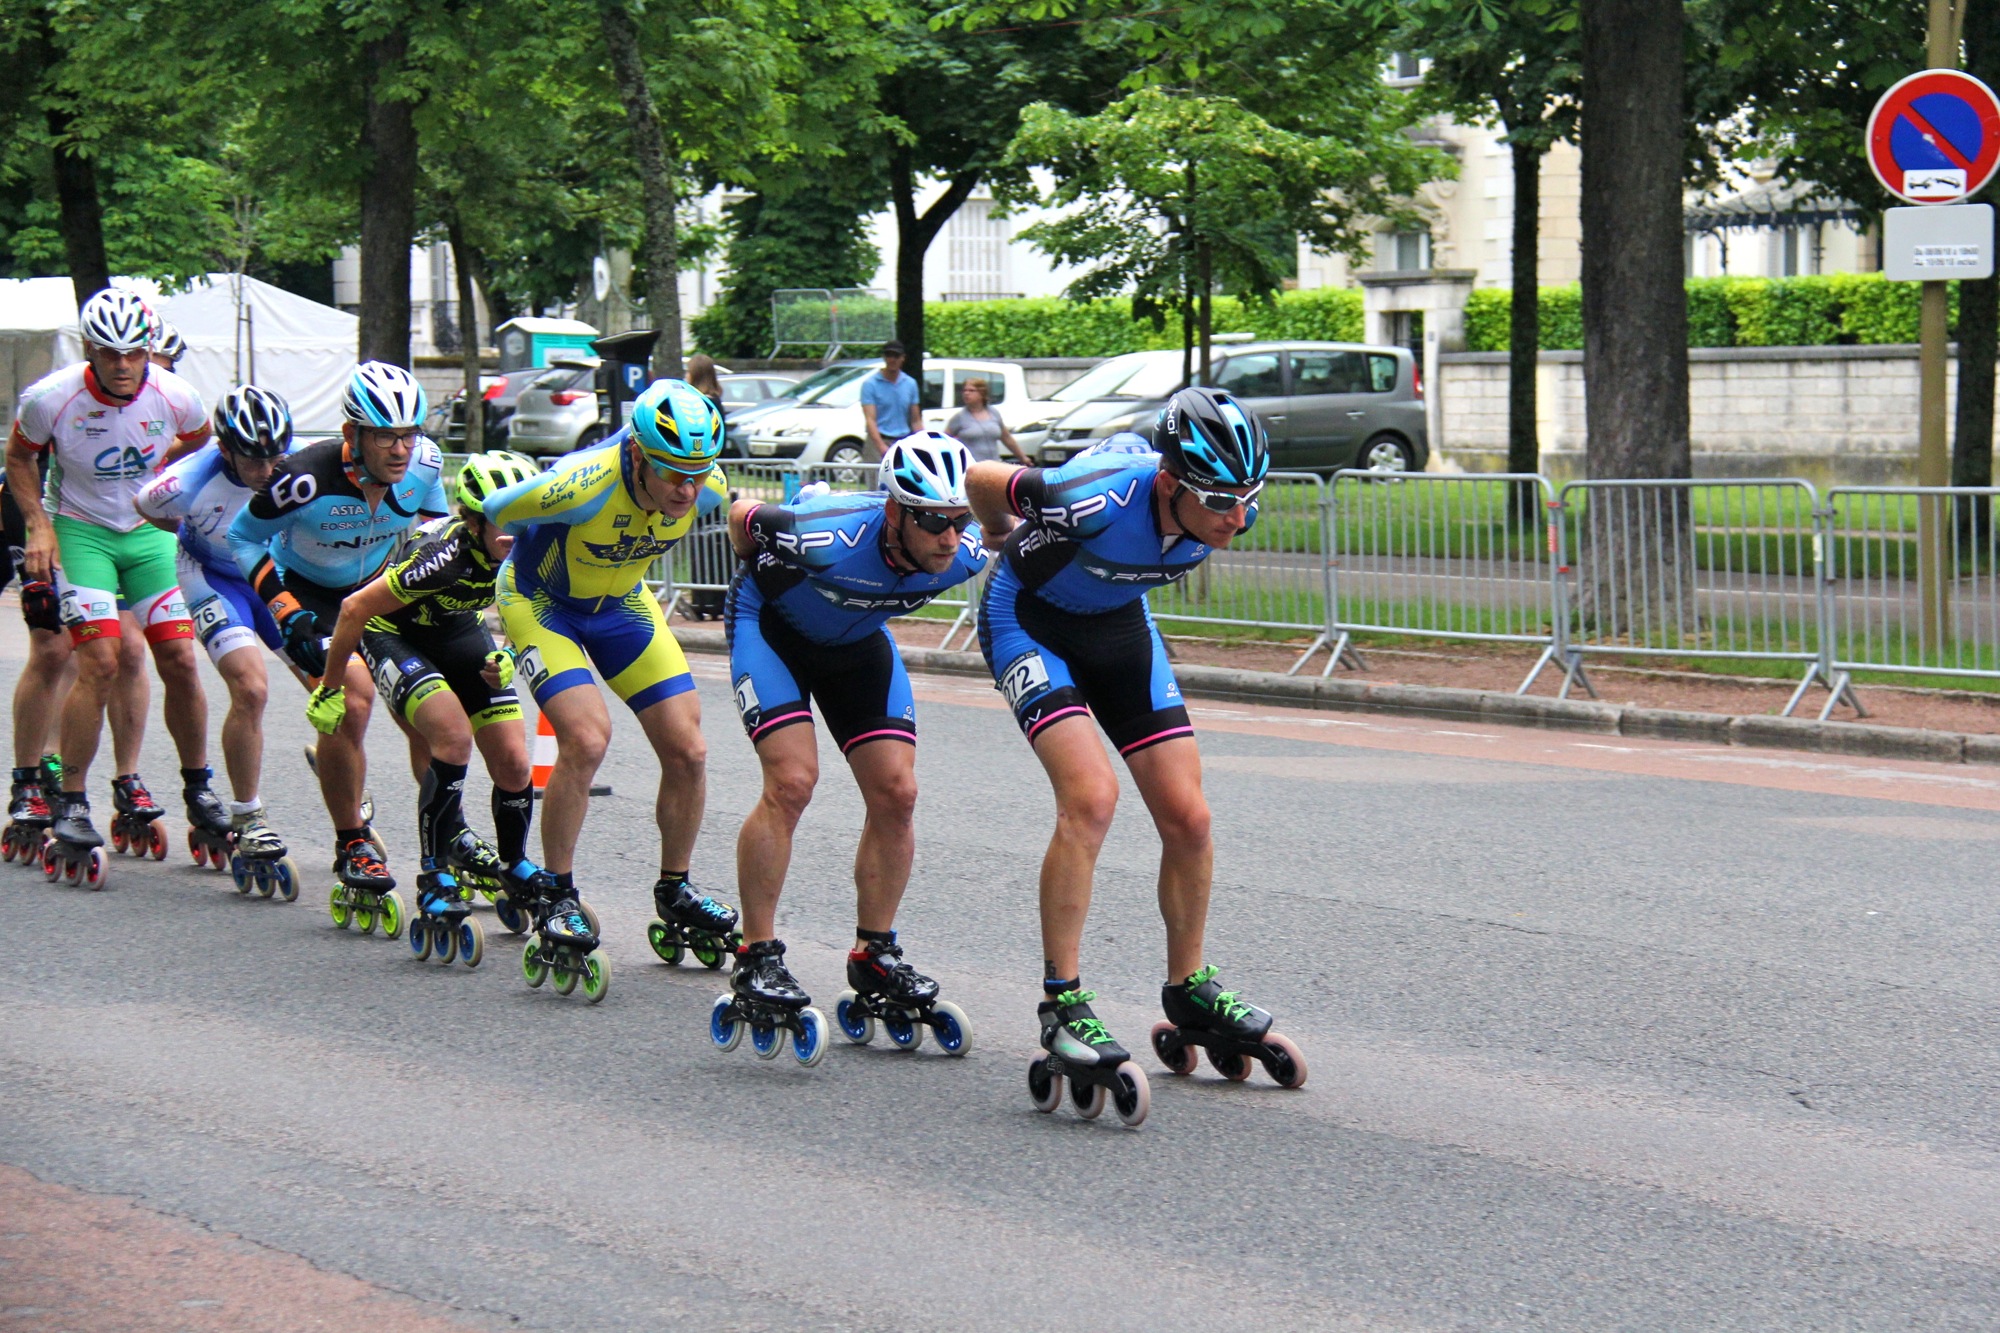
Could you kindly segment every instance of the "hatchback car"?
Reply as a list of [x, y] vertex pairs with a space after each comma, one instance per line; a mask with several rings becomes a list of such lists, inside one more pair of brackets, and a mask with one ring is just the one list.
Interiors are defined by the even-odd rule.
[[592, 445], [605, 436], [594, 385], [596, 362], [563, 360], [546, 369], [522, 391], [509, 424], [507, 448], [529, 455], [559, 455]]
[[[1412, 354], [1404, 348], [1326, 342], [1236, 343], [1215, 349], [1209, 382], [1234, 394], [1260, 416], [1269, 434], [1274, 470], [1328, 472], [1351, 467], [1383, 472], [1422, 471], [1429, 455], [1421, 380]], [[1124, 430], [1148, 431], [1164, 402], [1181, 383], [1181, 354], [1178, 350], [1131, 353], [1104, 362], [1053, 395], [1075, 405], [1051, 425], [1037, 449], [1044, 466], [1059, 464], [1097, 441]]]
[[[803, 464], [861, 462], [868, 454], [865, 418], [860, 402], [862, 381], [881, 364], [869, 361], [851, 368], [841, 377], [808, 394], [802, 390], [799, 401], [786, 408], [759, 415], [747, 424], [749, 454], [754, 458], [796, 458]], [[1018, 363], [926, 357], [921, 397], [922, 421], [926, 429], [942, 429], [958, 409], [961, 387], [967, 379], [980, 378], [988, 382], [988, 401], [1007, 421], [1016, 416], [1047, 418], [1055, 413], [1056, 405], [1029, 398], [1025, 373]]]

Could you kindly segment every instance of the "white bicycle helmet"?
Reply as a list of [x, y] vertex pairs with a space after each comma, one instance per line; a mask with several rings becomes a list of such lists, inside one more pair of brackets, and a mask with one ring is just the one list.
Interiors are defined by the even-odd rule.
[[129, 291], [108, 288], [93, 295], [84, 305], [80, 313], [80, 333], [84, 341], [109, 350], [121, 352], [149, 349], [153, 343], [159, 321], [143, 299]]
[[905, 506], [923, 509], [969, 508], [965, 477], [973, 459], [962, 442], [939, 431], [924, 431], [909, 435], [890, 446], [879, 466], [879, 488]]
[[385, 429], [405, 429], [422, 425], [428, 410], [427, 394], [409, 370], [386, 362], [370, 361], [359, 365], [350, 377], [342, 401], [343, 414], [347, 420], [361, 426]]
[[170, 362], [177, 364], [186, 354], [188, 350], [187, 343], [177, 327], [168, 322], [162, 321], [158, 324], [153, 351], [158, 354], [166, 356]]

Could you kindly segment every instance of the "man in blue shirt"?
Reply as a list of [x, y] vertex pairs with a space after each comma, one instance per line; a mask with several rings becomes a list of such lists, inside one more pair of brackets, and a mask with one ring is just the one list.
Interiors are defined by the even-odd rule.
[[861, 401], [868, 434], [871, 461], [879, 461], [887, 451], [889, 445], [921, 430], [921, 390], [914, 378], [902, 372], [906, 348], [898, 341], [893, 340], [883, 345], [883, 368], [867, 377], [862, 386]]

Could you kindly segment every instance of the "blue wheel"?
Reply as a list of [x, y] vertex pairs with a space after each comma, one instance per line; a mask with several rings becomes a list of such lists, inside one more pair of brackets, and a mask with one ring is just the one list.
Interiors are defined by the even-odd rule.
[[278, 898], [285, 902], [295, 902], [298, 898], [300, 883], [297, 868], [288, 855], [276, 862], [273, 872], [273, 880]]
[[253, 866], [253, 876], [258, 894], [270, 899], [278, 885], [277, 871], [270, 862], [256, 862]]
[[864, 1045], [869, 1043], [875, 1034], [876, 1021], [873, 1016], [865, 1012], [856, 993], [851, 990], [842, 991], [836, 1002], [836, 1020], [844, 1036], [851, 1042]]
[[229, 868], [238, 893], [247, 895], [253, 886], [253, 876], [243, 857], [236, 855], [231, 857]]
[[824, 1015], [815, 1008], [806, 1008], [799, 1013], [799, 1030], [793, 1034], [793, 1054], [800, 1066], [809, 1067], [816, 1065], [824, 1056], [828, 1043], [828, 1026]]
[[750, 1038], [753, 1052], [758, 1058], [767, 1060], [775, 1058], [782, 1048], [784, 1035], [784, 1030], [772, 1024], [752, 1022], [750, 1026]]
[[949, 1056], [963, 1056], [969, 1048], [971, 1032], [969, 1021], [961, 1008], [950, 1001], [942, 1001], [933, 1007], [932, 1014], [937, 1021], [934, 1029], [939, 1048]]
[[882, 1018], [883, 1029], [891, 1042], [898, 1050], [914, 1051], [922, 1045], [927, 1028], [921, 1023], [916, 1021], [905, 1011], [892, 1010]]
[[420, 961], [428, 959], [432, 951], [432, 940], [428, 922], [420, 917], [410, 922], [408, 933], [409, 945], [414, 957]]
[[532, 928], [533, 923], [528, 913], [515, 904], [509, 895], [503, 891], [495, 894], [492, 900], [496, 916], [506, 930], [517, 935], [522, 934]]
[[733, 1051], [741, 1042], [745, 1025], [738, 1021], [730, 1012], [733, 1006], [733, 996], [725, 994], [717, 998], [712, 1007], [710, 1033], [713, 1043], [722, 1051]]

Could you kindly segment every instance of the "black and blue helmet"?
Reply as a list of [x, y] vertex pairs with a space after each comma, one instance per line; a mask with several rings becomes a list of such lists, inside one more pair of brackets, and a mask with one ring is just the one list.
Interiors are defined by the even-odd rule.
[[1266, 431], [1255, 413], [1226, 391], [1205, 386], [1195, 386], [1176, 391], [1161, 412], [1154, 430], [1155, 448], [1162, 456], [1170, 473], [1199, 485], [1248, 486], [1262, 479], [1269, 469], [1269, 449]]

